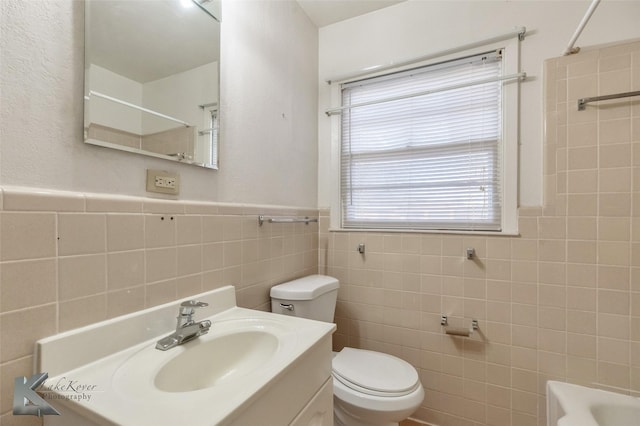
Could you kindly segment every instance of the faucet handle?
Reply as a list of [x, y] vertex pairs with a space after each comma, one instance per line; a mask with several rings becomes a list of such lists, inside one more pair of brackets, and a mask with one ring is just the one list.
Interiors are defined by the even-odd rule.
[[204, 307], [208, 306], [208, 303], [204, 302], [201, 302], [197, 300], [189, 300], [181, 303], [181, 306], [184, 307], [193, 307], [195, 308], [200, 307]]
[[189, 300], [181, 303], [180, 308], [180, 314], [183, 315], [191, 315], [195, 312], [195, 308], [199, 308], [208, 306], [208, 303], [197, 301], [199, 300]]

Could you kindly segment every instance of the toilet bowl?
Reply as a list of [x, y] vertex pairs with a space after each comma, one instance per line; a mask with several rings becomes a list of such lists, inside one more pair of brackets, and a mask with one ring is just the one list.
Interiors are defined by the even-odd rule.
[[[408, 417], [419, 407], [424, 398], [424, 390], [419, 380], [418, 373], [412, 365], [401, 359], [391, 355], [367, 350], [346, 347], [333, 355], [332, 368], [334, 399], [334, 421], [336, 426], [397, 426], [398, 422]], [[329, 322], [333, 321], [339, 283], [337, 279], [322, 275], [313, 275], [271, 287], [272, 312]]]
[[333, 358], [332, 369], [334, 392], [334, 420], [336, 425], [353, 426], [378, 425], [391, 426], [406, 418], [416, 410], [424, 399], [424, 391], [415, 369], [408, 363], [394, 356], [377, 352], [346, 347]]

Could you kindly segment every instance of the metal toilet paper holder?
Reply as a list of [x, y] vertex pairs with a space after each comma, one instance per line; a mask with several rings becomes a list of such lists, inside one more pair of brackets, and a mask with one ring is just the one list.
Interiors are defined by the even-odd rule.
[[479, 329], [479, 325], [477, 319], [472, 319], [470, 328], [458, 327], [450, 327], [448, 323], [448, 315], [442, 315], [440, 323], [445, 329], [445, 334], [467, 337], [471, 335], [474, 331]]

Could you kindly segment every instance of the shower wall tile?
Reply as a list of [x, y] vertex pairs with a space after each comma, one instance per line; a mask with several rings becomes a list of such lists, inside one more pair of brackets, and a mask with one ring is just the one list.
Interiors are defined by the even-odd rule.
[[599, 75], [599, 94], [604, 95], [613, 93], [628, 92], [631, 88], [631, 77], [630, 68], [623, 69], [607, 72], [601, 72]]
[[599, 182], [598, 190], [599, 192], [620, 193], [629, 193], [631, 190], [632, 179], [631, 178], [631, 168], [610, 168], [608, 169], [603, 169], [599, 171]]
[[581, 122], [576, 124], [569, 124], [567, 129], [568, 133], [567, 135], [569, 148], [593, 147], [597, 146], [597, 141], [598, 129], [594, 116], [594, 121], [586, 123]]
[[625, 54], [627, 55], [611, 56], [605, 56], [600, 58], [598, 62], [599, 68], [599, 72], [603, 73], [605, 72], [619, 70], [623, 69], [627, 69], [631, 67], [631, 54]]
[[[600, 145], [620, 143], [627, 143], [631, 141], [631, 123], [630, 119], [620, 119], [616, 120], [601, 120], [598, 124], [598, 141]], [[628, 90], [610, 90], [605, 93], [613, 93], [622, 92]]]
[[585, 92], [586, 93], [591, 93], [591, 95], [586, 95], [587, 96], [594, 96], [593, 89], [597, 87], [598, 81], [598, 76], [591, 74], [588, 75], [573, 77], [568, 78], [568, 101], [576, 101], [581, 98], [585, 97]]
[[597, 147], [585, 147], [583, 148], [572, 148], [567, 151], [569, 152], [557, 150], [557, 151], [564, 152], [568, 160], [567, 166], [568, 170], [577, 170], [594, 169], [598, 167], [598, 152]]
[[[567, 74], [569, 78], [574, 78], [590, 74], [596, 74], [598, 71], [598, 60], [594, 58], [595, 59], [569, 64], [567, 67]], [[562, 79], [558, 81], [563, 81]]]

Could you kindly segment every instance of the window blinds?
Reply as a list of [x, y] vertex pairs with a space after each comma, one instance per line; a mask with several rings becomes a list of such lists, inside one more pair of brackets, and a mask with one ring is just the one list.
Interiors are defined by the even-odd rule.
[[[371, 104], [346, 109], [342, 112], [341, 181], [342, 225], [346, 228], [464, 230], [500, 231], [501, 226], [501, 165], [502, 98], [500, 81], [478, 84], [472, 83], [501, 77], [502, 70], [499, 51], [342, 85], [342, 104], [346, 106], [375, 101]], [[400, 96], [435, 90], [434, 94], [396, 99]], [[465, 87], [439, 91], [439, 88], [461, 85], [471, 83]]]

